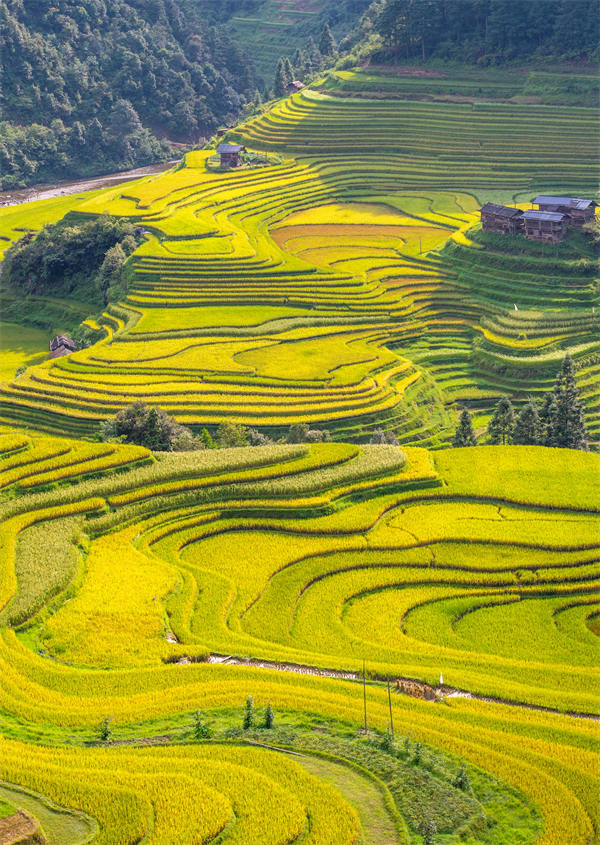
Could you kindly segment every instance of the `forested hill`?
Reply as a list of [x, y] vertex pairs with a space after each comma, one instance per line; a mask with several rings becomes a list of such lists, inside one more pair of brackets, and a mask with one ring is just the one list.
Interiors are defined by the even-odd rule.
[[174, 140], [188, 141], [238, 117], [243, 102], [255, 95], [256, 81], [253, 65], [221, 26], [212, 26], [197, 0], [55, 0], [52, 4], [32, 0], [4, 0], [0, 4], [0, 180], [4, 188], [68, 176], [75, 176], [148, 163], [171, 154], [166, 144], [158, 142], [156, 135], [166, 135]]
[[600, 33], [599, 0], [374, 0], [346, 44], [360, 61], [370, 57], [379, 60], [403, 61], [436, 58], [489, 65], [552, 59], [560, 61], [593, 62], [598, 60]]

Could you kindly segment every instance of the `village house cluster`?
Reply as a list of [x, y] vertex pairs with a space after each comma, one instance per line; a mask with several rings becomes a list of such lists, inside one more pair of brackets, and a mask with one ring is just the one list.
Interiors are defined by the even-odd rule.
[[505, 234], [522, 234], [531, 239], [556, 243], [563, 240], [570, 226], [580, 227], [594, 219], [597, 203], [592, 200], [574, 197], [560, 197], [539, 195], [532, 202], [538, 210], [523, 211], [519, 209], [488, 202], [480, 210], [483, 230]]

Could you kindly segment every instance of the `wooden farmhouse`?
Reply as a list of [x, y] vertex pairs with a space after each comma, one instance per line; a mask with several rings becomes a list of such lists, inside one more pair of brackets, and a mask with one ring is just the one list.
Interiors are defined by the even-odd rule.
[[482, 228], [484, 231], [497, 232], [504, 234], [517, 234], [523, 231], [523, 224], [522, 220], [523, 212], [519, 209], [512, 208], [489, 202], [480, 209], [481, 216]]
[[560, 212], [540, 211], [524, 211], [523, 216], [526, 237], [532, 239], [556, 243], [563, 240], [567, 233], [569, 221], [567, 215]]
[[295, 93], [301, 90], [305, 87], [303, 83], [298, 80], [294, 80], [287, 85], [287, 93], [291, 94]]
[[586, 199], [571, 197], [560, 197], [539, 195], [533, 200], [533, 204], [538, 206], [539, 211], [565, 214], [567, 221], [570, 225], [581, 226], [595, 218], [595, 209], [598, 205], [595, 201]]
[[222, 143], [217, 148], [217, 152], [220, 156], [220, 166], [235, 167], [242, 165], [241, 153], [246, 151], [245, 145], [231, 144]]
[[70, 354], [76, 350], [76, 346], [74, 341], [66, 335], [59, 335], [52, 339], [49, 345], [50, 353], [50, 358], [55, 358]]

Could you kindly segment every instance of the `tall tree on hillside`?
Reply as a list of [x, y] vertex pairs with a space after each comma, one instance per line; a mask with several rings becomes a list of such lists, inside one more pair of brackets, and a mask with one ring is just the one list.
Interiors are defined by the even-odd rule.
[[540, 418], [540, 443], [546, 446], [552, 447], [557, 445], [555, 439], [555, 422], [557, 414], [557, 399], [555, 391], [551, 391], [546, 394], [539, 414]]
[[406, 0], [384, 0], [374, 21], [374, 27], [386, 45], [392, 50], [397, 61], [400, 48], [408, 44], [408, 28], [409, 24], [408, 7]]
[[477, 442], [470, 414], [465, 408], [461, 414], [457, 428], [453, 440], [453, 446], [458, 447], [475, 446]]
[[512, 438], [512, 443], [520, 445], [539, 445], [542, 441], [542, 429], [540, 417], [536, 404], [531, 398], [517, 416]]
[[333, 37], [329, 24], [325, 21], [321, 34], [319, 44], [319, 50], [321, 55], [331, 57], [335, 55], [336, 49], [336, 43]]
[[582, 406], [579, 400], [579, 391], [577, 387], [574, 363], [571, 356], [567, 354], [564, 359], [556, 380], [554, 391], [556, 398], [556, 411], [553, 430], [555, 445], [562, 447], [583, 450], [587, 450], [587, 433]]
[[515, 425], [514, 411], [511, 403], [508, 397], [503, 397], [497, 404], [492, 418], [489, 424], [488, 429], [489, 440], [491, 444], [505, 444], [510, 443]]
[[299, 47], [295, 51], [292, 63], [295, 75], [297, 77], [301, 76], [303, 72], [304, 64], [305, 60], [305, 56], [303, 52]]
[[283, 57], [278, 60], [274, 83], [274, 94], [277, 99], [285, 96], [287, 92], [287, 86], [288, 82], [286, 79], [285, 67]]
[[284, 70], [286, 78], [286, 84], [287, 82], [286, 88], [294, 79], [294, 71], [291, 63], [289, 57], [284, 57]]
[[428, 53], [428, 47], [430, 40], [434, 37], [439, 21], [439, 4], [438, 0], [419, 0], [409, 4], [410, 11], [407, 21], [407, 37], [408, 41], [415, 45], [420, 45], [421, 55], [423, 62], [426, 58]]

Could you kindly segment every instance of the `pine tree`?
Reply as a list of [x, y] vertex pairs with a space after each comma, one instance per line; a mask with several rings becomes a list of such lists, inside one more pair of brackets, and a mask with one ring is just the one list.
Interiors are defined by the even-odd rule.
[[491, 444], [505, 444], [510, 443], [515, 425], [514, 412], [511, 402], [507, 397], [503, 397], [497, 404], [492, 418], [489, 424], [488, 429], [489, 440]]
[[284, 69], [286, 80], [286, 89], [294, 79], [294, 71], [291, 64], [290, 60], [287, 56], [284, 60]]
[[461, 414], [457, 428], [453, 440], [453, 446], [458, 447], [475, 446], [477, 442], [472, 423], [471, 417], [468, 411], [464, 409]]
[[520, 445], [539, 445], [542, 441], [542, 426], [539, 411], [534, 401], [531, 398], [521, 410], [516, 420], [512, 438], [512, 443]]
[[545, 395], [544, 402], [540, 411], [540, 443], [548, 447], [556, 446], [556, 435], [555, 431], [557, 412], [558, 408], [557, 401], [557, 395], [555, 391], [551, 391]]
[[243, 729], [247, 730], [254, 726], [254, 705], [252, 696], [248, 696], [246, 703], [244, 712], [243, 725]]
[[268, 729], [272, 729], [274, 725], [275, 715], [274, 710], [269, 702], [265, 711], [264, 718], [264, 728]]
[[302, 75], [304, 65], [305, 57], [303, 51], [298, 47], [295, 52], [292, 63], [296, 77]]
[[287, 92], [287, 87], [284, 63], [283, 57], [278, 60], [274, 83], [274, 94], [277, 99], [285, 96]]
[[583, 450], [587, 450], [587, 433], [582, 406], [579, 400], [579, 392], [576, 381], [575, 368], [571, 356], [567, 354], [557, 377], [554, 390], [557, 405], [554, 428], [555, 446]]
[[336, 51], [336, 44], [332, 34], [328, 23], [326, 22], [323, 27], [320, 38], [319, 45], [319, 50], [321, 55], [330, 57], [334, 55]]

